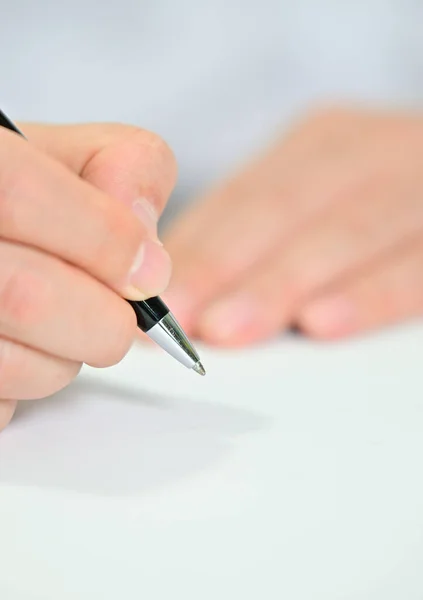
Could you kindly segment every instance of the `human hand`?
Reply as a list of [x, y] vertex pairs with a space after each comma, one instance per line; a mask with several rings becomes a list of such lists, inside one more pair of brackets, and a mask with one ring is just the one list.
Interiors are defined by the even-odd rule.
[[173, 278], [166, 297], [185, 329], [210, 343], [228, 346], [241, 346], [267, 338], [288, 326], [296, 326], [311, 336], [326, 339], [351, 335], [423, 313], [423, 117], [418, 115], [348, 110], [326, 110], [310, 116], [274, 146], [231, 179], [212, 191], [178, 220], [164, 239], [174, 264]]
[[0, 400], [0, 430], [10, 420], [18, 400], [45, 397], [64, 387], [76, 376], [83, 362], [96, 367], [104, 367], [118, 362], [129, 349], [137, 331], [134, 310], [121, 298], [140, 300], [160, 293], [167, 285], [170, 275], [170, 258], [157, 240], [157, 219], [174, 185], [176, 168], [172, 154], [164, 142], [152, 133], [121, 125], [44, 126], [27, 124], [20, 126], [30, 142], [0, 127]]

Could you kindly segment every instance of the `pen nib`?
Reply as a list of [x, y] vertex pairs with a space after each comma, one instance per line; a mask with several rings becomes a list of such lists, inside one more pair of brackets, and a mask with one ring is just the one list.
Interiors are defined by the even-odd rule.
[[201, 362], [198, 362], [192, 367], [195, 372], [202, 376], [206, 376], [206, 372]]

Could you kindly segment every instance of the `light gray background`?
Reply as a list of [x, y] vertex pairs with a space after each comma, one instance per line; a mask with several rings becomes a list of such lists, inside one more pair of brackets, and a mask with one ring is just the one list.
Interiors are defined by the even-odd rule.
[[229, 171], [233, 165], [262, 145], [291, 119], [313, 104], [340, 99], [420, 106], [423, 100], [423, 4], [418, 0], [360, 0], [340, 2], [336, 0], [206, 0], [78, 0], [63, 2], [55, 0], [12, 0], [2, 8], [0, 48], [3, 63], [0, 101], [13, 117], [58, 121], [115, 120], [134, 123], [157, 131], [172, 145], [180, 165], [180, 182], [175, 196], [180, 200], [189, 198], [200, 188]]

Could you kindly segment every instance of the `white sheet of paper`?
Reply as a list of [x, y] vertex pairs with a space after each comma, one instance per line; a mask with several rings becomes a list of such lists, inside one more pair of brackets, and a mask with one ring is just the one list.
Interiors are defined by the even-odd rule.
[[0, 437], [0, 598], [7, 600], [161, 600], [272, 599], [307, 600], [420, 600], [423, 596], [421, 558], [423, 551], [423, 327], [414, 325], [345, 344], [318, 344], [290, 336], [268, 346], [235, 353], [201, 350], [209, 374], [205, 380], [179, 366], [163, 353], [153, 348], [135, 348], [118, 367], [102, 371], [86, 369], [72, 387], [51, 399], [22, 405], [12, 425]]

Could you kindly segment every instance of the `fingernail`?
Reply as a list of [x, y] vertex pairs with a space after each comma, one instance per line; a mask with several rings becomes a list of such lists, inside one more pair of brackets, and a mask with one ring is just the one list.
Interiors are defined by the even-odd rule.
[[208, 339], [218, 342], [229, 341], [245, 333], [252, 326], [256, 325], [260, 314], [259, 308], [252, 298], [242, 295], [238, 295], [221, 302], [217, 303], [208, 308], [201, 317], [200, 328], [203, 335]]
[[157, 295], [163, 291], [167, 286], [169, 282], [171, 273], [171, 262], [168, 254], [163, 247], [152, 241], [146, 240], [141, 246], [134, 260], [129, 276], [129, 284], [126, 290], [126, 297], [129, 299], [140, 300]]
[[354, 330], [357, 320], [357, 314], [353, 303], [348, 300], [343, 296], [332, 296], [334, 297], [323, 298], [315, 301], [305, 308], [301, 316], [301, 321], [308, 328], [319, 335], [341, 335]]
[[151, 202], [146, 198], [141, 197], [135, 200], [132, 205], [132, 209], [134, 213], [143, 224], [146, 228], [148, 232], [152, 235], [154, 240], [161, 244], [161, 243], [157, 238], [157, 227], [159, 216], [152, 202]]

